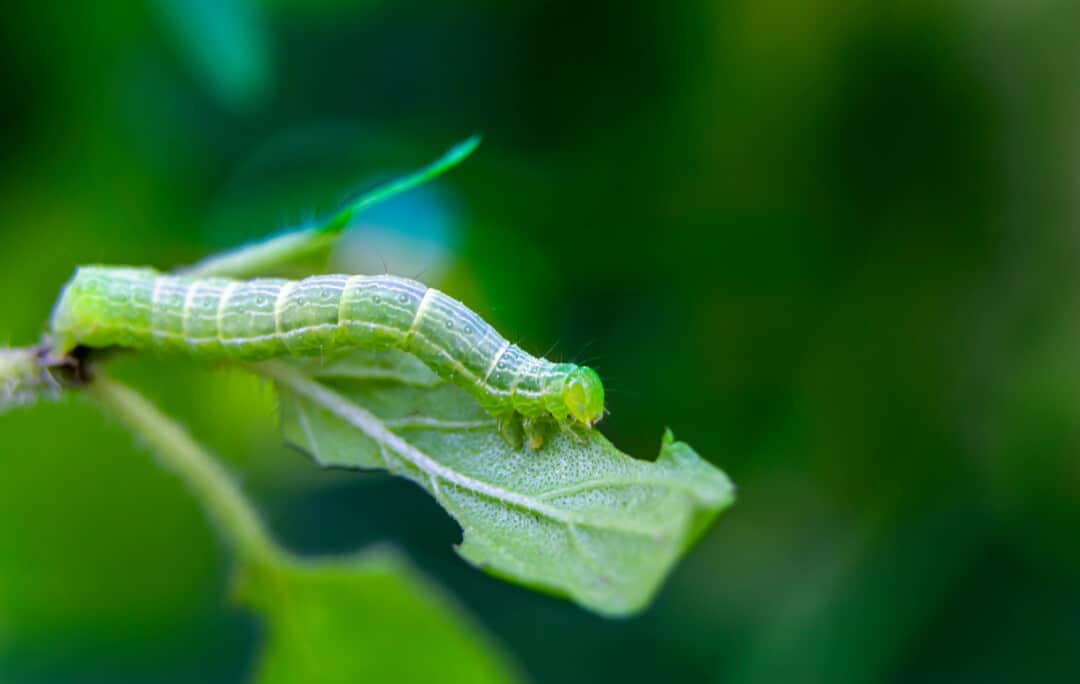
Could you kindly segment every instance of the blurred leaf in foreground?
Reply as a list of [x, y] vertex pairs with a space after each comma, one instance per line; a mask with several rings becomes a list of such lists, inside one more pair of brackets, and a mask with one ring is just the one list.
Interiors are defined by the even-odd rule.
[[266, 633], [254, 681], [264, 684], [303, 682], [337, 683], [393, 681], [404, 682], [466, 681], [471, 682], [507, 682], [517, 678], [496, 647], [479, 628], [469, 623], [439, 590], [416, 576], [409, 565], [395, 554], [381, 549], [345, 558], [308, 561], [294, 559], [276, 566], [250, 569], [240, 577], [238, 596], [265, 618]]
[[[734, 501], [734, 488], [724, 474], [699, 457], [691, 448], [666, 433], [657, 462], [638, 461], [620, 452], [597, 431], [591, 432], [586, 445], [554, 433], [540, 451], [514, 450], [497, 433], [492, 420], [469, 394], [449, 383], [418, 387], [408, 355], [395, 351], [382, 352], [379, 379], [348, 377], [315, 379], [297, 367], [279, 363], [261, 364], [260, 371], [278, 381], [286, 438], [308, 450], [322, 466], [382, 468], [420, 484], [461, 524], [465, 535], [458, 552], [470, 562], [500, 577], [571, 598], [586, 607], [606, 615], [627, 615], [645, 607], [675, 563], [714, 518]], [[400, 379], [386, 370], [401, 363]], [[356, 365], [373, 365], [366, 352]]]
[[442, 681], [446, 679], [487, 682], [512, 680], [512, 671], [479, 629], [469, 624], [436, 590], [417, 579], [404, 561], [385, 551], [338, 559], [300, 559], [280, 548], [270, 537], [252, 507], [225, 469], [182, 428], [136, 391], [99, 373], [84, 389], [158, 453], [160, 463], [182, 477], [201, 502], [238, 558], [237, 595], [265, 618], [268, 636], [258, 668], [258, 682], [279, 682]]

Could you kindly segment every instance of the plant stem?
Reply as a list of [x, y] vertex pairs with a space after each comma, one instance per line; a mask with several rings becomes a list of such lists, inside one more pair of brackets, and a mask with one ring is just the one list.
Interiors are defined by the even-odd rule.
[[131, 432], [146, 441], [158, 454], [164, 466], [186, 481], [206, 507], [210, 516], [242, 559], [252, 564], [265, 567], [278, 563], [285, 554], [270, 538], [250, 503], [221, 465], [177, 423], [162, 413], [148, 400], [132, 388], [99, 373], [85, 388], [105, 409], [120, 419]]

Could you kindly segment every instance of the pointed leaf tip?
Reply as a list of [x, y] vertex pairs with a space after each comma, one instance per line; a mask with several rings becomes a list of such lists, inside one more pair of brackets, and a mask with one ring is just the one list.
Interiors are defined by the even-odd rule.
[[385, 183], [351, 201], [328, 220], [316, 229], [319, 233], [330, 234], [340, 232], [348, 226], [354, 216], [367, 207], [386, 200], [412, 189], [437, 177], [464, 161], [478, 146], [481, 139], [477, 133], [454, 145], [436, 160], [412, 173]]

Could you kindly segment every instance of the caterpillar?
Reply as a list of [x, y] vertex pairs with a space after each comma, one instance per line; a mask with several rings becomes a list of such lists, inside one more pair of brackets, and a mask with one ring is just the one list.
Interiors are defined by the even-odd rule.
[[243, 280], [163, 274], [148, 268], [89, 266], [78, 268], [63, 290], [51, 317], [53, 353], [63, 355], [78, 347], [118, 347], [180, 353], [205, 361], [232, 359], [256, 362], [282, 356], [315, 356], [345, 349], [400, 349], [414, 355], [442, 377], [467, 390], [496, 421], [501, 435], [517, 448], [523, 431], [529, 449], [541, 448], [550, 421], [580, 441], [604, 414], [604, 388], [598, 375], [592, 368], [533, 357], [506, 339], [462, 303], [415, 280], [389, 275], [320, 275], [296, 281], [273, 278]]

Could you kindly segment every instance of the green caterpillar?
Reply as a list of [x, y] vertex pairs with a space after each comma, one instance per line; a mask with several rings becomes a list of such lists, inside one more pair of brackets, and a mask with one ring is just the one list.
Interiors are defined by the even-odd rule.
[[585, 429], [593, 427], [604, 413], [604, 389], [598, 375], [590, 368], [566, 363], [558, 364], [526, 354], [460, 302], [417, 281], [394, 276], [330, 275], [309, 277], [299, 281], [268, 278], [243, 281], [226, 278], [197, 278], [169, 275], [142, 268], [92, 266], [79, 268], [63, 290], [52, 316], [51, 329], [55, 354], [66, 354], [76, 347], [121, 347], [183, 353], [207, 361], [230, 359], [257, 361], [283, 356], [313, 356], [349, 348], [378, 349], [397, 348], [415, 355], [442, 377], [469, 391], [498, 422], [500, 433], [513, 444], [520, 445], [519, 426], [533, 450], [542, 446], [545, 423], [553, 420], [561, 429], [581, 439]]

